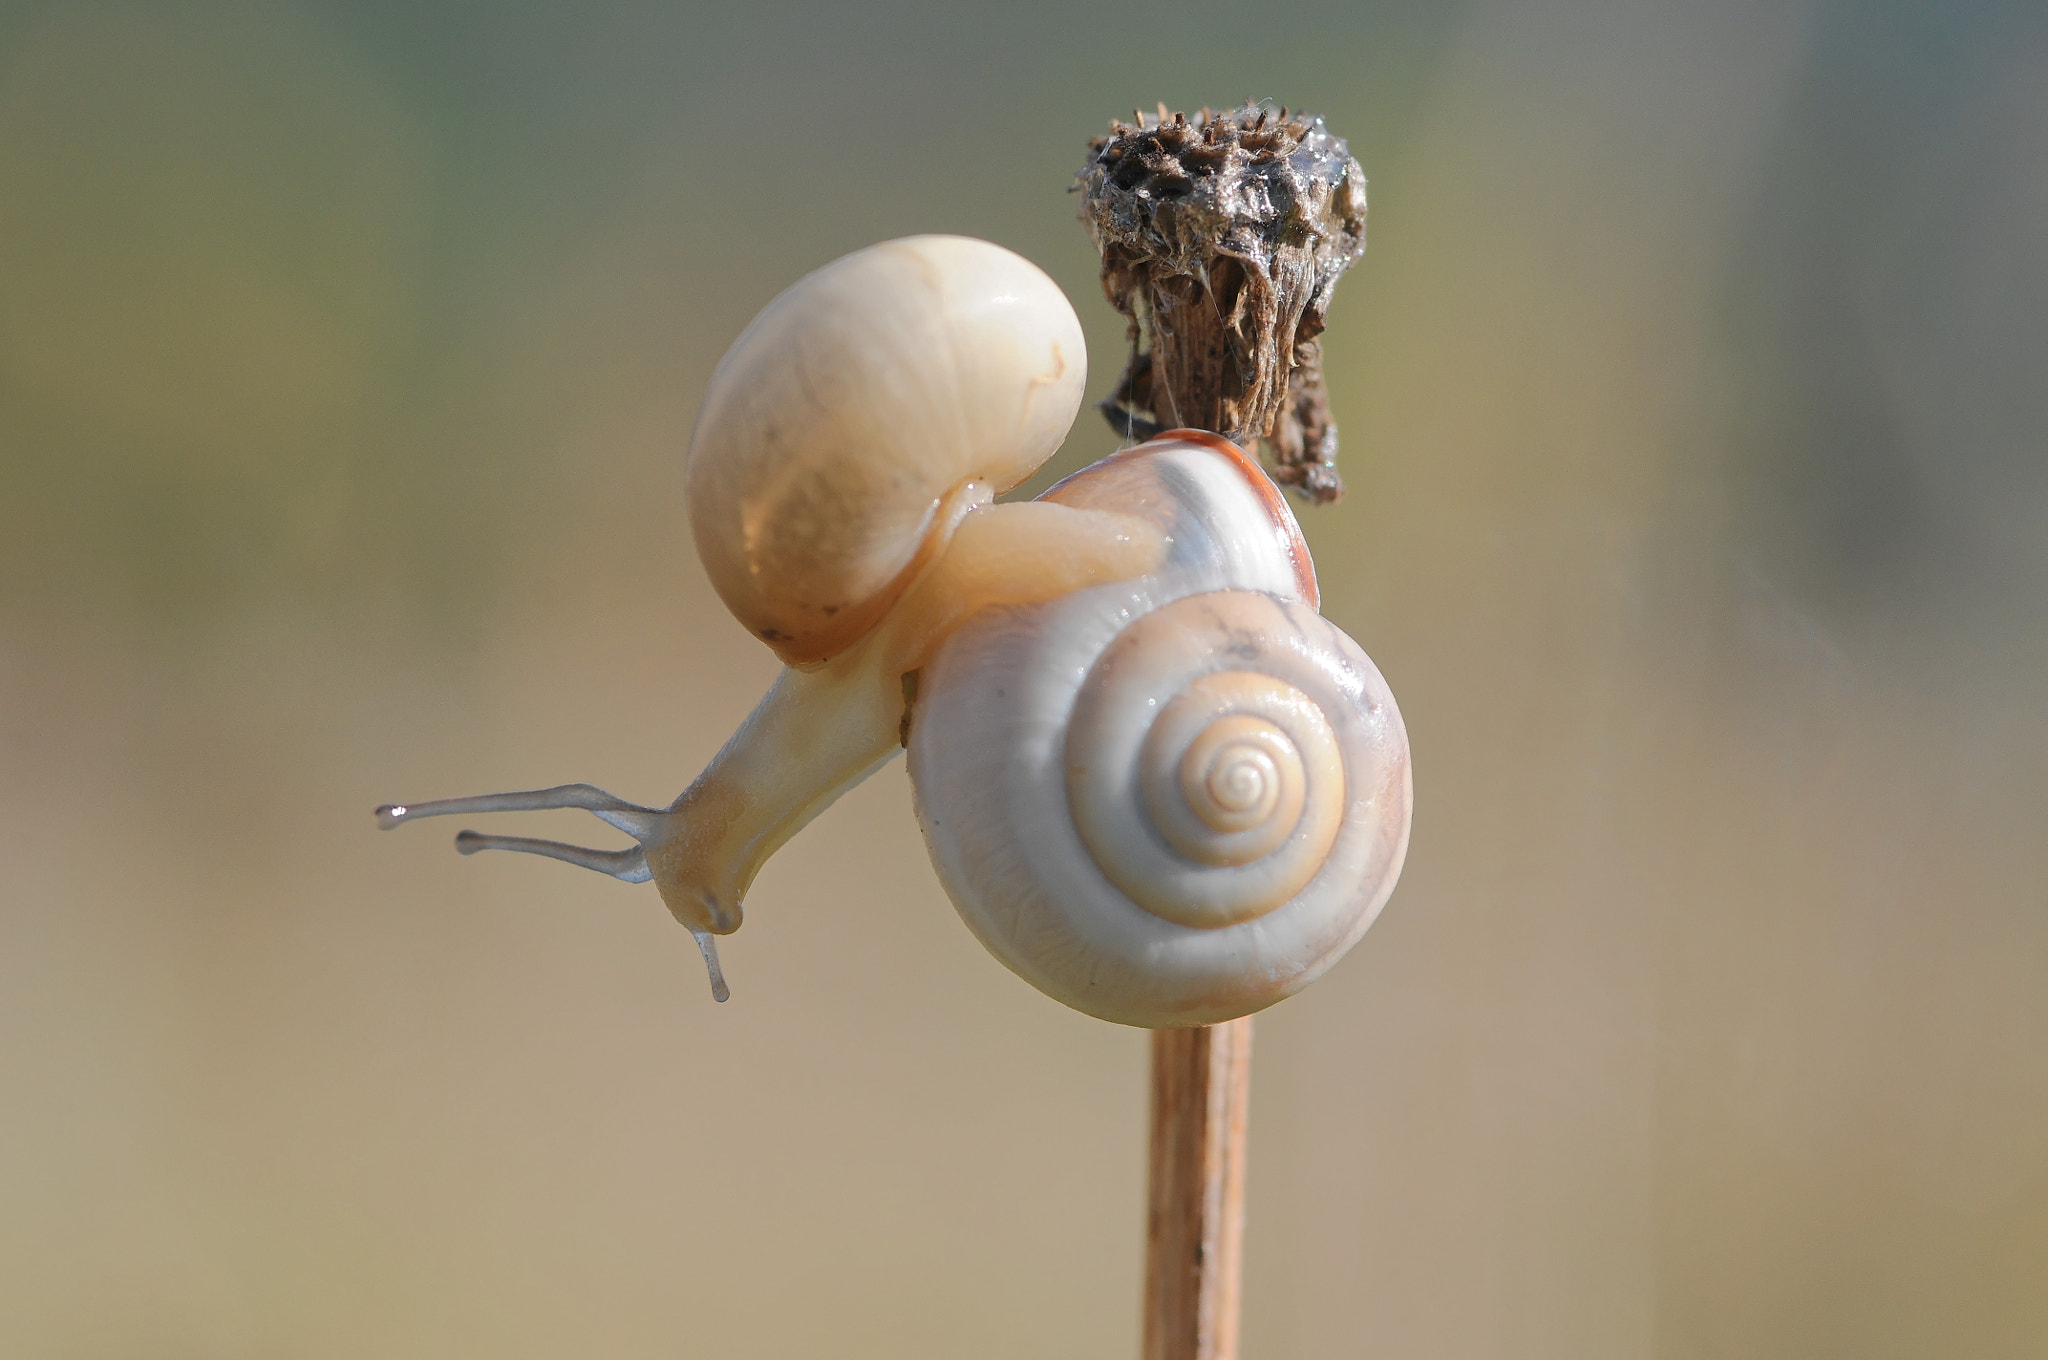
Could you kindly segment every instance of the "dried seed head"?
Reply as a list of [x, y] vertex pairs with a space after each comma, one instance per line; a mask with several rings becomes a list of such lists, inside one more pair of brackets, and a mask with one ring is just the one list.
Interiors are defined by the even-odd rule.
[[1366, 181], [1358, 163], [1316, 116], [1249, 103], [1226, 113], [1136, 115], [1136, 126], [1113, 122], [1109, 136], [1095, 138], [1077, 181], [1084, 219], [1103, 257], [1102, 280], [1109, 299], [1130, 321], [1131, 357], [1119, 389], [1102, 406], [1114, 426], [1134, 436], [1181, 425], [1212, 430], [1242, 442], [1268, 441], [1279, 481], [1297, 486], [1315, 502], [1334, 500], [1343, 490], [1334, 465], [1338, 439], [1323, 390], [1318, 343], [1336, 281], [1365, 250]]

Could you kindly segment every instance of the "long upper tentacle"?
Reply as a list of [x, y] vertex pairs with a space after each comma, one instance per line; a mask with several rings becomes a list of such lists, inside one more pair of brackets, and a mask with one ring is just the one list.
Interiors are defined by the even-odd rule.
[[387, 829], [426, 817], [491, 812], [566, 809], [587, 810], [613, 826], [640, 840], [649, 835], [662, 810], [635, 805], [592, 785], [579, 782], [542, 789], [379, 806], [376, 813], [380, 827]]

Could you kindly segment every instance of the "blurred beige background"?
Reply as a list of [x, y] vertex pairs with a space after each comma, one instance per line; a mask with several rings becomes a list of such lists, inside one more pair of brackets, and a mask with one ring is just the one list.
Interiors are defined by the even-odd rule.
[[[356, 3], [13, 4], [0, 10], [0, 1353], [31, 1358], [1133, 1356], [1137, 1337], [1144, 1039], [1045, 1002], [980, 952], [933, 882], [898, 765], [835, 807], [770, 864], [725, 955], [735, 998], [713, 1006], [694, 950], [652, 893], [531, 859], [454, 856], [443, 825], [379, 836], [374, 803], [584, 779], [651, 802], [672, 797], [744, 714], [774, 668], [709, 595], [682, 525], [680, 452], [710, 365], [755, 309], [803, 270], [878, 238], [930, 229], [986, 235], [1041, 261], [1077, 301], [1105, 392], [1122, 348], [1066, 187], [1088, 136], [1131, 105], [1271, 98], [1325, 113], [1372, 179], [1372, 249], [1340, 291], [1327, 350], [1352, 496], [1307, 520], [1331, 614], [1370, 649], [1400, 697], [1415, 748], [1418, 817], [1405, 878], [1375, 931], [1324, 983], [1259, 1021], [1245, 1345], [1248, 1357], [2034, 1357], [2048, 1352], [2048, 25], [2038, 5], [1613, 3], [753, 6]], [[1047, 477], [1114, 447], [1089, 415]], [[590, 835], [565, 813], [516, 828]]]

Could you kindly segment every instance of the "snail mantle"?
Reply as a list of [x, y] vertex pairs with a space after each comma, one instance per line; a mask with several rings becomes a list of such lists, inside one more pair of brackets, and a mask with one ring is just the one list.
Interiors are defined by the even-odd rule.
[[427, 816], [569, 807], [589, 810], [637, 843], [616, 851], [463, 830], [456, 847], [534, 852], [656, 888], [702, 950], [718, 1000], [727, 997], [714, 940], [739, 928], [746, 891], [766, 858], [833, 801], [906, 747], [918, 818], [941, 883], [970, 929], [1001, 962], [1054, 999], [1105, 1020], [1158, 1029], [1209, 1024], [1254, 1012], [1307, 986], [1357, 942], [1392, 892], [1407, 846], [1413, 795], [1406, 733], [1392, 693], [1364, 650], [1320, 615], [1313, 566], [1291, 509], [1255, 460], [1218, 435], [1178, 429], [1112, 455], [1027, 502], [996, 502], [1057, 451], [1085, 391], [1086, 353], [1078, 318], [1052, 279], [1013, 252], [968, 237], [920, 236], [878, 244], [824, 266], [776, 297], [736, 340], [716, 371], [691, 439], [686, 485], [691, 525], [706, 572], [731, 612], [787, 663], [767, 694], [700, 776], [668, 808], [639, 807], [585, 784], [378, 808], [387, 829]]

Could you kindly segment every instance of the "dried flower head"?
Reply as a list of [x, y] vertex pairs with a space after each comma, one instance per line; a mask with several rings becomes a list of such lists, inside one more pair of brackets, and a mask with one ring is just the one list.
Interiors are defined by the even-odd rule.
[[1094, 138], [1075, 187], [1082, 195], [1082, 215], [1102, 255], [1102, 281], [1109, 300], [1128, 318], [1132, 352], [1123, 379], [1103, 407], [1115, 428], [1137, 437], [1177, 425], [1213, 430], [1243, 443], [1267, 441], [1278, 481], [1296, 486], [1317, 503], [1335, 500], [1344, 489], [1335, 467], [1337, 432], [1328, 409], [1317, 342], [1337, 280], [1364, 252], [1367, 184], [1358, 163], [1317, 117], [1249, 103], [1227, 112], [1135, 114], [1135, 124], [1113, 123], [1110, 136]]

